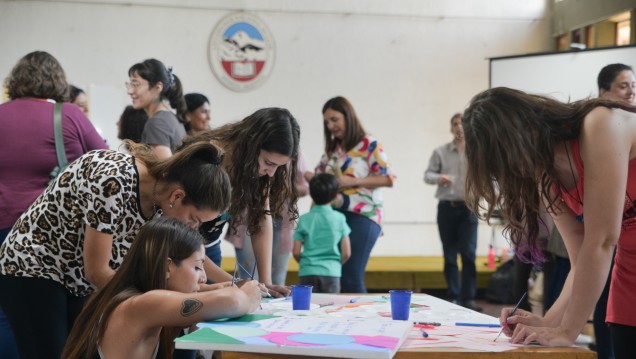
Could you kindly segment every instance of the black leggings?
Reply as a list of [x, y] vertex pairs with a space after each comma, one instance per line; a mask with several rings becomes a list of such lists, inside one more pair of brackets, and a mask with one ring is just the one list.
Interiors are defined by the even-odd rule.
[[19, 354], [21, 358], [44, 359], [56, 358], [60, 357], [73, 323], [83, 307], [87, 297], [77, 297], [72, 294], [61, 284], [52, 280], [35, 278], [0, 275], [0, 306], [4, 309], [15, 336]]
[[615, 359], [630, 359], [634, 358], [634, 343], [636, 343], [636, 327], [611, 323], [609, 325]]

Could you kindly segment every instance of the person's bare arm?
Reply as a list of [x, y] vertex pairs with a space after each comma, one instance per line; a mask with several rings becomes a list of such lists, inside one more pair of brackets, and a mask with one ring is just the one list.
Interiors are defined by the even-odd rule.
[[341, 257], [341, 263], [344, 264], [351, 256], [351, 248], [349, 236], [344, 236], [346, 237], [343, 237], [340, 243]]
[[393, 187], [393, 181], [391, 177], [383, 175], [377, 176], [371, 176], [361, 178], [357, 178], [349, 176], [343, 176], [337, 177], [341, 188], [361, 187], [373, 189], [373, 188], [386, 187]]
[[[581, 155], [585, 168], [584, 203], [584, 229], [583, 240], [578, 243], [566, 233], [562, 233], [572, 263], [571, 288], [564, 288], [571, 293], [566, 305], [560, 304], [563, 308], [563, 315], [559, 326], [555, 328], [537, 328], [520, 325], [516, 327], [512, 338], [513, 342], [529, 343], [535, 341], [545, 345], [571, 345], [586, 323], [606, 282], [611, 263], [612, 252], [621, 232], [622, 213], [624, 206], [630, 152], [633, 145], [634, 126], [620, 116], [608, 109], [599, 107], [586, 116], [580, 137]], [[562, 224], [556, 219], [557, 227], [561, 230]]]
[[231, 286], [212, 291], [193, 293], [183, 293], [166, 290], [155, 290], [147, 292], [131, 299], [129, 303], [130, 307], [127, 311], [130, 320], [142, 322], [147, 327], [186, 327], [201, 321], [240, 316], [254, 311], [259, 307], [261, 300], [261, 292], [256, 281], [248, 281], [241, 286]]
[[206, 277], [215, 283], [220, 283], [230, 281], [232, 280], [232, 275], [229, 274], [210, 260], [210, 258], [206, 256], [204, 262], [204, 268], [206, 275]]
[[[259, 281], [267, 285], [271, 285], [272, 283], [271, 275], [272, 261], [273, 235], [273, 227], [271, 215], [264, 215], [260, 222], [260, 230], [258, 233], [250, 235], [253, 249], [257, 262]], [[266, 210], [269, 210], [269, 200], [266, 200]]]
[[300, 241], [296, 240], [294, 240], [293, 247], [292, 251], [294, 259], [299, 263], [301, 258], [301, 254], [302, 244]]
[[85, 226], [85, 234], [83, 252], [83, 258], [85, 275], [87, 280], [99, 289], [104, 287], [116, 272], [108, 265], [111, 257], [113, 242], [113, 235], [100, 232], [86, 224]]
[[151, 145], [153, 151], [159, 160], [166, 159], [172, 156], [172, 152], [170, 148], [166, 146], [162, 145]]

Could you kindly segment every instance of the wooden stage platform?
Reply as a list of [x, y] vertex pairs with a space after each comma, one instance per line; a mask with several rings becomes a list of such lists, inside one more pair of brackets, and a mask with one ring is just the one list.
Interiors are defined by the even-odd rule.
[[[366, 287], [371, 290], [400, 289], [410, 289], [416, 292], [426, 289], [443, 289], [447, 287], [443, 274], [443, 257], [437, 256], [383, 257], [371, 257], [367, 267], [365, 281]], [[477, 271], [477, 289], [483, 289], [487, 287], [489, 278], [494, 271], [486, 266], [486, 257], [478, 256], [476, 261]], [[298, 263], [290, 257], [286, 284], [289, 285], [298, 283]], [[235, 257], [223, 257], [222, 268], [229, 273], [233, 272], [235, 261]], [[461, 269], [461, 261], [458, 262]]]

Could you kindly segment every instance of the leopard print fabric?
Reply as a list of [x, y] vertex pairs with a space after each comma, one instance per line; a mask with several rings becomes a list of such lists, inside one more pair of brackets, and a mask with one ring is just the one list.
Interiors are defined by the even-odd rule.
[[83, 258], [85, 227], [87, 225], [100, 232], [113, 235], [113, 244], [109, 266], [115, 270], [120, 266], [131, 245], [135, 234], [142, 225], [149, 220], [142, 216], [139, 195], [139, 177], [133, 156], [110, 150], [95, 150], [82, 156], [68, 166], [45, 190], [18, 220], [0, 248], [0, 273], [20, 277], [34, 277], [54, 280], [62, 284], [72, 293], [78, 296], [86, 296], [96, 289], [85, 277]]

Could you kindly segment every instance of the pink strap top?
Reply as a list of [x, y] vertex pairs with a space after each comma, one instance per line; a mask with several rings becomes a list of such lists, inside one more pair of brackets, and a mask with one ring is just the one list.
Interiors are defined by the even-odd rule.
[[[574, 163], [572, 164], [577, 168], [578, 176], [576, 186], [569, 191], [562, 191], [562, 199], [571, 210], [577, 215], [577, 219], [583, 222], [584, 216], [583, 210], [584, 194], [584, 166], [581, 157], [579, 139], [571, 140], [569, 145]], [[632, 227], [636, 227], [636, 158], [629, 161], [628, 168], [628, 178], [625, 196], [624, 213], [622, 220], [622, 226], [623, 230]]]

